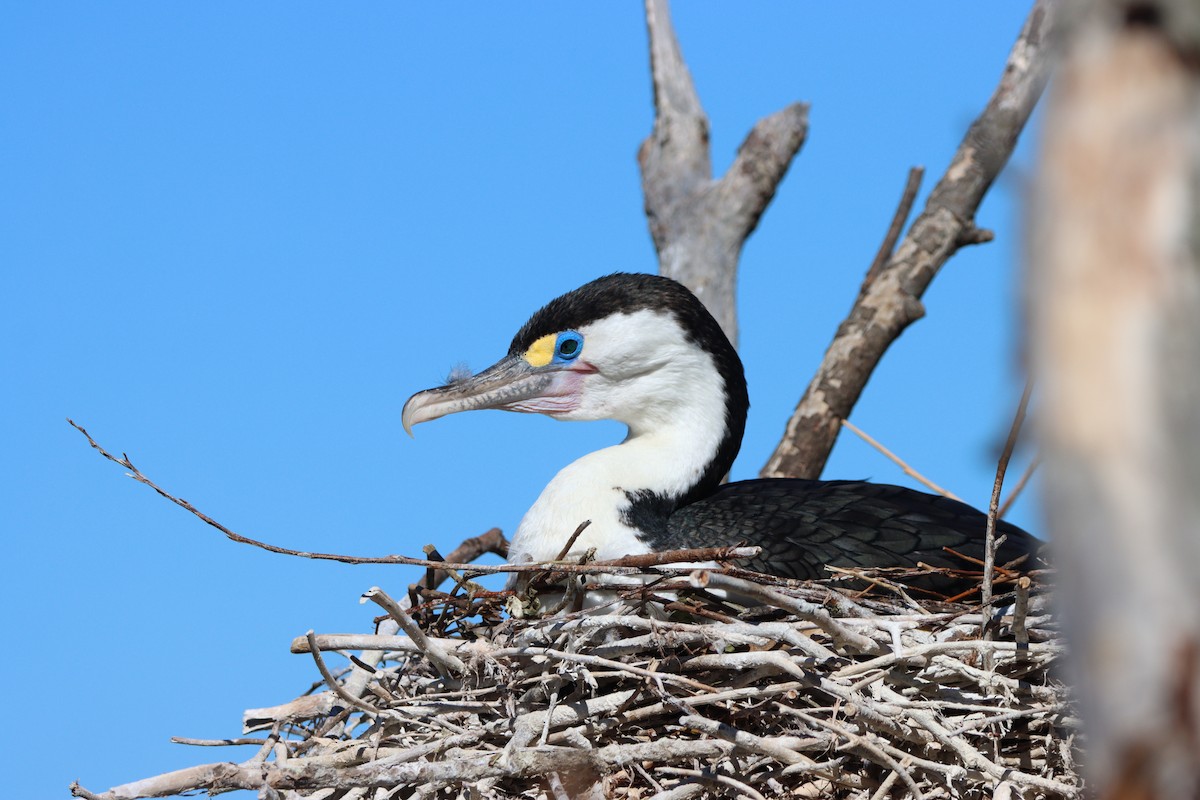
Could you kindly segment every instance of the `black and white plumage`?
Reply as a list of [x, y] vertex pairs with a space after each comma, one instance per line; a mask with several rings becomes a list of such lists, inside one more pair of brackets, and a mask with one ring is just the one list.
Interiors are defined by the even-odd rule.
[[[488, 408], [545, 414], [561, 420], [615, 419], [629, 426], [624, 442], [586, 455], [559, 472], [523, 518], [510, 546], [510, 562], [554, 560], [582, 521], [591, 521], [568, 555], [577, 557], [593, 547], [597, 559], [682, 548], [748, 544], [763, 548], [749, 568], [791, 578], [824, 578], [826, 565], [845, 567], [965, 566], [944, 547], [980, 558], [986, 521], [982, 513], [959, 502], [901, 487], [852, 481], [756, 480], [720, 485], [740, 449], [749, 403], [741, 360], [716, 321], [689, 290], [667, 277], [614, 273], [557, 298], [535, 313], [514, 337], [506, 358], [477, 375], [413, 395], [404, 406], [404, 428], [459, 411]], [[1016, 527], [1000, 523], [1007, 539], [997, 555], [1000, 564], [1032, 551], [1037, 541]]]

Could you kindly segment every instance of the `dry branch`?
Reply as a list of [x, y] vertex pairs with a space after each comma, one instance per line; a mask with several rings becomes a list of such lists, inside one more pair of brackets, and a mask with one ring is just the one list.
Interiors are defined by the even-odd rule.
[[652, 133], [642, 144], [639, 157], [649, 228], [659, 257], [660, 273], [686, 284], [712, 313], [732, 342], [737, 342], [735, 289], [737, 266], [742, 247], [765, 210], [806, 136], [808, 106], [795, 103], [759, 121], [743, 142], [732, 165], [721, 179], [713, 181], [709, 142], [709, 124], [682, 55], [671, 21], [667, 0], [645, 0], [656, 116]]
[[[160, 496], [184, 509], [235, 542], [245, 544], [277, 554], [320, 560], [328, 560], [351, 564], [398, 564], [424, 566], [433, 569], [455, 568], [482, 571], [495, 571], [483, 566], [466, 563], [454, 563], [431, 559], [420, 559], [395, 555], [379, 557], [365, 557], [295, 550], [249, 538], [235, 532], [198, 509], [189, 502], [169, 492], [148, 477], [133, 465], [127, 454], [117, 457], [104, 448], [81, 426], [68, 418], [67, 422], [86, 438], [90, 446], [106, 459], [126, 469], [128, 477], [151, 488]], [[479, 536], [466, 540], [463, 544], [464, 552], [473, 552], [472, 559], [486, 552], [493, 552], [503, 555], [507, 549], [507, 544], [499, 529], [494, 528]]]
[[910, 169], [901, 197], [888, 229], [860, 287], [860, 297], [864, 294], [887, 264], [895, 251], [896, 245], [910, 214], [924, 176], [924, 168], [918, 166]]
[[971, 124], [948, 169], [929, 196], [924, 209], [881, 271], [869, 275], [855, 304], [839, 328], [819, 368], [787, 424], [782, 439], [760, 474], [764, 477], [819, 477], [838, 434], [841, 421], [848, 417], [872, 372], [892, 342], [912, 323], [925, 314], [920, 299], [945, 262], [964, 245], [990, 240], [990, 233], [975, 228], [974, 219], [979, 204], [1012, 153], [1018, 137], [1042, 91], [1049, 73], [1052, 2], [1037, 0], [1009, 56], [1000, 83], [980, 116]]
[[446, 569], [476, 574], [557, 572], [579, 574], [603, 573], [636, 575], [646, 568], [660, 565], [667, 571], [682, 573], [690, 571], [691, 567], [669, 565], [693, 562], [721, 562], [752, 558], [759, 554], [758, 547], [711, 547], [643, 554], [612, 561], [598, 561], [587, 564], [556, 562], [491, 565], [472, 564], [468, 562], [486, 553], [506, 554], [507, 542], [499, 529], [493, 528], [481, 535], [467, 539], [454, 552], [449, 560], [429, 558], [424, 559], [398, 555], [368, 557], [297, 550], [272, 544], [241, 535], [206, 514], [187, 501], [167, 491], [135, 467], [127, 455], [115, 456], [100, 445], [82, 426], [69, 419], [68, 423], [86, 437], [90, 446], [106, 459], [126, 469], [128, 477], [151, 488], [163, 498], [183, 508], [233, 541], [282, 555], [360, 565], [403, 565], [427, 567], [435, 572], [434, 584], [444, 579]]

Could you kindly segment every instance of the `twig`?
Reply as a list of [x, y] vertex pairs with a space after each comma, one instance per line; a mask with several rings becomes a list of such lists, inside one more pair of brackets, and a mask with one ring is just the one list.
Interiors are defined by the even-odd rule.
[[[1002, 452], [997, 464], [995, 479], [990, 501], [985, 533], [984, 566], [984, 573], [981, 591], [981, 600], [986, 618], [992, 602], [995, 559], [997, 546], [996, 533], [1000, 500], [1005, 475], [1021, 429], [1034, 385], [1031, 380], [1026, 383]], [[989, 636], [984, 623], [984, 637]]]
[[[430, 641], [411, 617], [388, 595], [378, 587], [373, 587], [362, 595], [363, 600], [369, 599], [384, 608], [419, 648], [427, 655], [438, 670], [445, 677], [465, 675], [467, 670], [463, 662], [455, 656], [442, 650], [442, 648]], [[311, 634], [306, 636], [311, 646], [314, 641]]]
[[[451, 590], [451, 594], [459, 589], [470, 594], [471, 588], [471, 582], [454, 569], [450, 567], [443, 567], [439, 569], [427, 569], [425, 581], [434, 584], [429, 589], [434, 589], [447, 577], [454, 581], [455, 587]], [[445, 560], [440, 554], [435, 546], [427, 543], [422, 549], [428, 559], [438, 561], [444, 564]]]
[[[876, 791], [872, 794], [870, 800], [882, 800], [889, 795], [892, 787], [900, 776], [900, 771], [895, 770], [891, 770], [888, 775], [880, 785]], [[902, 770], [906, 770], [911, 764], [911, 758], [906, 758], [899, 761], [899, 766]]]
[[1014, 604], [1013, 619], [1011, 626], [1015, 642], [1020, 646], [1029, 645], [1029, 633], [1026, 627], [1026, 621], [1029, 604], [1029, 593], [1031, 582], [1029, 576], [1021, 576], [1016, 583], [1016, 599]]
[[710, 770], [698, 770], [664, 766], [656, 768], [656, 771], [666, 775], [672, 775], [693, 778], [702, 782], [715, 784], [733, 790], [740, 797], [746, 797], [752, 800], [767, 800], [762, 794], [747, 784], [728, 775], [724, 775]]
[[916, 480], [937, 494], [962, 502], [960, 498], [948, 490], [941, 487], [925, 477], [890, 450], [847, 419], [842, 419], [841, 424], [860, 437], [868, 444], [899, 466], [903, 472]]
[[581, 534], [591, 525], [591, 520], [584, 520], [575, 530], [568, 539], [554, 560], [557, 561], [562, 561], [566, 559], [568, 554]]
[[[718, 562], [750, 559], [758, 556], [762, 549], [756, 546], [738, 546], [736, 547], [720, 547], [696, 548], [631, 555], [618, 559], [595, 561], [588, 564], [586, 568], [603, 567], [623, 567], [640, 569], [673, 564], [686, 564], [700, 562]], [[689, 571], [689, 567], [680, 567], [677, 571], [682, 574]], [[720, 571], [720, 567], [713, 567], [712, 571]], [[554, 569], [560, 569], [560, 565], [554, 565]]]
[[1040, 457], [1034, 457], [1026, 467], [1020, 478], [1014, 486], [1009, 495], [1002, 503], [997, 515], [999, 519], [1005, 519], [1012, 506], [1020, 496], [1035, 472], [1041, 463]]
[[444, 566], [468, 568], [472, 565], [445, 565], [439, 561], [392, 556], [382, 557], [360, 557], [295, 550], [263, 542], [240, 535], [207, 515], [185, 500], [169, 493], [135, 467], [125, 453], [119, 459], [99, 445], [84, 428], [68, 418], [67, 422], [84, 436], [92, 448], [108, 460], [128, 470], [128, 477], [149, 487], [162, 497], [186, 510], [225, 535], [230, 540], [279, 554], [321, 560], [329, 560], [352, 564], [404, 564], [440, 568]]
[[269, 739], [249, 738], [215, 739], [202, 739], [183, 737], [170, 737], [172, 743], [194, 746], [206, 747], [229, 746], [261, 746], [273, 741]]
[[[1016, 652], [1019, 646], [1012, 642], [971, 640], [948, 642], [933, 642], [916, 646], [897, 653], [891, 653], [866, 661], [860, 661], [846, 666], [834, 673], [834, 677], [840, 678], [853, 676], [872, 670], [891, 666], [898, 663], [925, 658], [935, 654], [971, 652], [981, 653]], [[1059, 655], [1062, 651], [1061, 646], [1050, 643], [1031, 643], [1023, 647], [1028, 647], [1029, 652]]]
[[346, 691], [341, 684], [330, 672], [325, 664], [321, 651], [317, 644], [315, 632], [311, 630], [305, 635], [309, 645], [309, 651], [320, 673], [331, 691], [351, 706], [358, 709], [371, 717], [377, 716], [379, 711]]
[[865, 293], [894, 253], [896, 243], [910, 214], [924, 175], [924, 167], [917, 166], [910, 168], [902, 194], [888, 229], [872, 263], [869, 268], [860, 289], [860, 296]]
[[690, 798], [699, 797], [706, 794], [707, 790], [702, 782], [698, 781], [694, 781], [689, 783], [686, 782], [667, 790], [657, 792], [647, 800], [690, 800]]
[[[446, 570], [470, 571], [480, 574], [554, 571], [582, 574], [593, 572], [605, 572], [613, 574], [637, 574], [644, 566], [661, 565], [665, 570], [686, 574], [692, 567], [671, 568], [667, 565], [674, 563], [729, 561], [752, 558], [758, 555], [759, 547], [728, 547], [698, 548], [630, 556], [619, 559], [593, 562], [586, 565], [552, 562], [493, 565], [486, 565], [392, 555], [379, 557], [365, 557], [297, 550], [267, 543], [238, 534], [205, 514], [190, 503], [167, 492], [135, 467], [127, 457], [117, 458], [99, 445], [84, 428], [68, 419], [69, 423], [87, 438], [89, 444], [105, 458], [127, 469], [129, 477], [149, 487], [162, 497], [188, 511], [235, 542], [259, 548], [277, 554], [358, 565], [407, 565]], [[463, 543], [484, 542], [498, 546], [504, 540], [498, 529], [493, 529]], [[483, 552], [499, 552], [489, 548]]]
[[886, 750], [867, 737], [856, 735], [844, 726], [833, 721], [821, 719], [803, 712], [801, 716], [843, 738], [846, 742], [837, 749], [869, 755], [870, 759], [890, 768], [892, 772], [898, 774], [905, 783], [915, 800], [923, 800], [924, 796], [914, 778]]
[[[810, 758], [781, 743], [696, 714], [689, 714], [680, 718], [680, 724], [698, 730], [711, 736], [723, 739], [734, 744], [740, 749], [766, 755], [786, 765], [797, 765], [814, 766], [815, 762]], [[814, 739], [811, 744], [820, 744], [822, 740]]]
[[751, 597], [762, 602], [788, 611], [819, 626], [831, 636], [840, 646], [851, 647], [861, 652], [871, 652], [880, 649], [876, 642], [845, 627], [824, 608], [784, 594], [776, 590], [741, 579], [719, 574], [711, 570], [695, 573], [692, 579], [697, 588], [713, 588], [731, 592], [746, 597]]
[[625, 672], [655, 681], [673, 683], [704, 692], [713, 692], [714, 688], [703, 683], [680, 676], [654, 672], [650, 670], [613, 660], [579, 653], [573, 653], [546, 647], [525, 647], [521, 648], [503, 648], [493, 654], [497, 659], [509, 656], [523, 656], [541, 657], [594, 666]]
[[[429, 558], [443, 564], [458, 565], [473, 562], [481, 556], [490, 553], [506, 558], [509, 544], [499, 528], [492, 528], [483, 534], [465, 539], [445, 558], [434, 547], [432, 552], [426, 552]], [[428, 589], [436, 589], [451, 574], [448, 570], [428, 568], [424, 581]]]
[[855, 578], [868, 584], [868, 589], [861, 590], [860, 595], [874, 588], [881, 588], [895, 594], [905, 601], [912, 609], [919, 613], [928, 613], [909, 593], [910, 588], [926, 592], [940, 598], [940, 595], [930, 590], [923, 590], [918, 587], [908, 587], [887, 579], [880, 575], [867, 575], [861, 570], [826, 565], [826, 570], [833, 575], [843, 575]]
[[1027, 717], [1055, 713], [1063, 708], [1056, 709], [1052, 707], [1040, 706], [1032, 708], [1024, 708], [967, 721], [953, 729], [949, 730], [949, 736], [959, 736], [966, 732], [999, 723]]

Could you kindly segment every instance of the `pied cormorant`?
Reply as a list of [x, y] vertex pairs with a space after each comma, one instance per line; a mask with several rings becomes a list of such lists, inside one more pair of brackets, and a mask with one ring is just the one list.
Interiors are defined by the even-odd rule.
[[[655, 275], [619, 273], [600, 278], [547, 303], [517, 332], [505, 358], [479, 374], [415, 394], [405, 404], [402, 417], [404, 428], [453, 413], [486, 408], [543, 414], [561, 420], [618, 420], [629, 427], [625, 441], [584, 456], [559, 472], [522, 519], [509, 550], [511, 563], [553, 561], [582, 522], [591, 520], [567, 556], [578, 558], [594, 547], [596, 560], [685, 548], [746, 544], [761, 547], [761, 555], [739, 565], [787, 578], [810, 579], [828, 577], [825, 565], [848, 568], [915, 567], [919, 562], [957, 570], [970, 567], [943, 548], [982, 558], [986, 516], [961, 502], [897, 486], [843, 480], [763, 479], [721, 484], [740, 448], [749, 404], [742, 364], [734, 347], [702, 303], [679, 282]], [[1001, 522], [997, 532], [1008, 535], [996, 558], [1000, 565], [1034, 551], [1037, 541], [1013, 525]], [[933, 576], [920, 582], [929, 588], [950, 589], [954, 580]]]

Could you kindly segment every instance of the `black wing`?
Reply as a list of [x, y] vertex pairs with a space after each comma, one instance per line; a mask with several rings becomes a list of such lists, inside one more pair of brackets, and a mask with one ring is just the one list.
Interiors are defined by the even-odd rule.
[[[656, 549], [734, 545], [742, 542], [763, 548], [758, 558], [740, 563], [747, 568], [790, 578], [809, 579], [829, 577], [825, 565], [848, 568], [915, 567], [919, 561], [939, 568], [972, 569], [971, 565], [942, 549], [947, 547], [982, 560], [987, 516], [964, 503], [898, 486], [857, 481], [824, 481], [793, 479], [764, 479], [725, 484], [710, 496], [676, 510], [669, 518], [664, 541], [653, 543]], [[997, 552], [998, 565], [1037, 551], [1039, 541], [1011, 523], [999, 522], [998, 532], [1008, 536]], [[920, 581], [930, 588], [946, 588], [949, 582]]]

